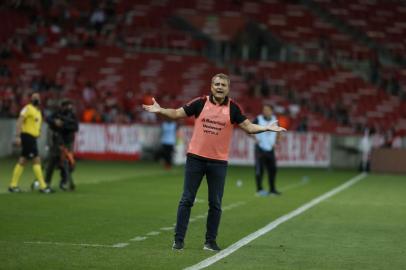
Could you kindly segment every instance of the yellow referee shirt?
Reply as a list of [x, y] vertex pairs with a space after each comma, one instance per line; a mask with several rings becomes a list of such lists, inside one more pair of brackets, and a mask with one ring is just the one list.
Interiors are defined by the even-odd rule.
[[42, 119], [42, 115], [40, 110], [31, 104], [27, 104], [21, 111], [20, 116], [24, 117], [23, 118], [23, 121], [21, 131], [23, 133], [27, 133], [35, 137], [39, 137], [41, 128]]

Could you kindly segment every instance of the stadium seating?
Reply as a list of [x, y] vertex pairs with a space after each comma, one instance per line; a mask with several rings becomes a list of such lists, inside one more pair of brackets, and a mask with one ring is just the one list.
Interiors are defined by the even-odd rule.
[[367, 1], [357, 0], [350, 3], [343, 1], [321, 0], [314, 0], [327, 10], [334, 15], [365, 33], [369, 37], [392, 51], [395, 55], [404, 56], [406, 49], [406, 42], [405, 38], [406, 32], [406, 6], [402, 5], [402, 1]]
[[[113, 45], [102, 35], [96, 36], [97, 42], [95, 47], [77, 46], [69, 47], [61, 46], [57, 39], [51, 39], [41, 47], [32, 40], [31, 55], [3, 60], [14, 75], [10, 78], [0, 78], [0, 88], [20, 83], [29, 86], [34, 79], [44, 77], [55, 81], [57, 85], [63, 85], [64, 94], [79, 101], [83, 96], [83, 90], [90, 81], [96, 90], [95, 103], [105, 101], [107, 93], [114, 94], [118, 106], [128, 109], [141, 102], [145, 94], [158, 96], [163, 106], [178, 106], [197, 96], [208, 93], [211, 76], [218, 72], [232, 73], [232, 96], [240, 103], [250, 117], [260, 112], [264, 97], [251, 92], [252, 83], [258, 84], [262, 78], [266, 78], [272, 89], [283, 89], [272, 93], [271, 101], [286, 109], [293, 103], [300, 103], [301, 110], [292, 119], [292, 127], [297, 127], [301, 119], [307, 117], [309, 130], [346, 134], [354, 132], [354, 124], [379, 126], [385, 129], [395, 124], [405, 133], [406, 129], [403, 119], [406, 114], [405, 105], [398, 96], [392, 96], [347, 70], [339, 68], [322, 67], [318, 64], [283, 62], [261, 62], [237, 61], [235, 66], [255, 74], [255, 82], [250, 82], [245, 77], [245, 72], [234, 74], [226, 68], [219, 68], [205, 57], [195, 55], [177, 55], [166, 50], [132, 50], [136, 47], [201, 51], [205, 44], [200, 41], [193, 39], [190, 34], [172, 28], [168, 22], [169, 18], [174, 15], [183, 17], [193, 26], [217, 40], [230, 41], [241, 31], [248, 19], [259, 23], [280, 40], [305, 50], [318, 52], [327, 39], [327, 50], [362, 59], [371, 57], [371, 51], [359, 45], [347, 36], [321, 20], [303, 6], [282, 1], [202, 1], [198, 0], [148, 1], [138, 1], [122, 0], [115, 7], [116, 18], [108, 22], [113, 32], [124, 35], [127, 45], [131, 46], [130, 50]], [[356, 4], [349, 6], [350, 10], [370, 10], [384, 17], [394, 5]], [[3, 16], [11, 16], [13, 23], [23, 32], [29, 27], [27, 18], [21, 12], [7, 13]], [[87, 1], [74, 1], [72, 8], [89, 15], [93, 8]], [[0, 26], [2, 39], [9, 39], [13, 32], [7, 23]], [[391, 72], [402, 85], [406, 82], [405, 71], [395, 69]], [[66, 27], [67, 34], [84, 35], [84, 27]], [[403, 18], [399, 17], [403, 9], [398, 7], [394, 23], [401, 28]], [[54, 91], [43, 92], [43, 97], [51, 99], [61, 94]], [[343, 13], [332, 8], [331, 12], [339, 16]], [[79, 109], [83, 111], [88, 104], [81, 103]], [[317, 1], [327, 7], [330, 1]], [[291, 91], [296, 97], [296, 101], [288, 96]], [[131, 106], [127, 100], [131, 92]], [[378, 7], [386, 12], [379, 12]], [[337, 116], [337, 110], [342, 114]]]
[[[345, 70], [335, 69], [326, 69], [314, 64], [288, 63], [262, 62], [256, 63], [240, 63], [259, 77], [263, 76], [268, 78], [270, 84], [293, 90], [300, 99], [304, 100], [309, 107], [318, 106], [322, 112], [329, 108], [334, 108], [338, 104], [346, 109], [349, 122], [372, 126], [376, 125], [382, 128], [387, 129], [392, 127], [394, 122], [400, 124], [402, 121], [402, 113], [404, 109], [404, 104], [399, 97], [389, 95], [352, 73]], [[344, 125], [340, 126], [334, 121], [324, 123], [318, 119], [310, 119], [311, 124], [317, 123], [311, 130], [316, 130], [340, 133], [351, 133], [353, 131]], [[400, 131], [405, 132], [403, 125]]]
[[6, 42], [14, 33], [20, 29], [24, 28], [28, 25], [29, 21], [27, 17], [23, 13], [14, 11], [4, 10], [0, 10], [0, 17], [2, 18], [2, 22], [0, 28], [0, 42]]
[[[331, 25], [314, 16], [308, 9], [301, 5], [297, 4], [291, 4], [284, 1], [244, 1], [237, 3], [234, 1], [197, 1], [173, 1], [178, 14], [182, 16], [203, 32], [210, 35], [216, 39], [225, 40], [234, 38], [235, 36], [242, 27], [243, 20], [250, 20], [258, 23], [266, 27], [272, 34], [283, 42], [294, 45], [299, 49], [307, 51], [307, 53], [316, 55], [320, 49], [320, 46], [327, 46], [330, 53], [340, 54], [341, 57], [349, 57], [359, 59], [365, 59], [373, 54], [370, 49], [353, 41], [350, 36], [338, 31]], [[189, 2], [188, 6], [185, 2]], [[320, 44], [324, 42], [328, 44]], [[202, 2], [206, 3], [204, 6]]]

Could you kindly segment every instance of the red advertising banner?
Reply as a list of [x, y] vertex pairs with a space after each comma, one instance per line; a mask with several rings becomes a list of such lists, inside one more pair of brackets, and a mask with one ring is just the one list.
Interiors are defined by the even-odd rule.
[[140, 127], [132, 125], [123, 125], [113, 124], [109, 125], [97, 124], [80, 124], [79, 130], [76, 136], [74, 147], [75, 156], [79, 158], [102, 160], [139, 160], [141, 152]]

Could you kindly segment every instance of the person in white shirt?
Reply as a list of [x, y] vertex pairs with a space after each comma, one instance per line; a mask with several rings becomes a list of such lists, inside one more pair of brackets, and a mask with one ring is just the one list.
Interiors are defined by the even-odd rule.
[[361, 158], [360, 171], [368, 172], [370, 169], [370, 156], [372, 148], [372, 140], [370, 136], [372, 131], [367, 128], [364, 132], [364, 135], [361, 140], [359, 145], [359, 149], [361, 153]]

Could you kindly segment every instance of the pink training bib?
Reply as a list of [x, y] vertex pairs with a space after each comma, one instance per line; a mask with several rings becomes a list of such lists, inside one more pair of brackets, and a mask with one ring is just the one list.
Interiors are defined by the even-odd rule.
[[203, 157], [218, 160], [228, 161], [229, 149], [233, 130], [233, 125], [230, 120], [230, 98], [227, 105], [218, 105], [211, 103], [208, 96], [204, 106], [204, 107], [198, 118], [195, 121], [192, 138], [189, 144], [188, 153], [194, 154]]

